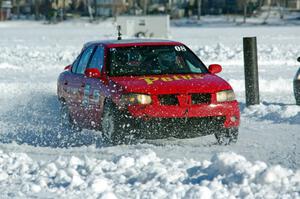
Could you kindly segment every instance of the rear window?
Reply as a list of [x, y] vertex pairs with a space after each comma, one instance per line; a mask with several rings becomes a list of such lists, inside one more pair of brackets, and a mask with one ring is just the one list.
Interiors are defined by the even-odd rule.
[[204, 64], [200, 61], [198, 57], [192, 53], [189, 49], [184, 46], [139, 46], [135, 47], [125, 47], [111, 48], [109, 51], [108, 68], [108, 72], [110, 76], [136, 76], [151, 75], [174, 74], [199, 74], [208, 72]]

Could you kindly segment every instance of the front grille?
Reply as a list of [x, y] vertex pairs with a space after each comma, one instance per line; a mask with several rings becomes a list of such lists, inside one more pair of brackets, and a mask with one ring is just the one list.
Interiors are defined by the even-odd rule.
[[160, 102], [161, 105], [178, 105], [179, 103], [177, 96], [174, 94], [170, 94], [168, 95], [159, 95], [158, 98]]
[[171, 136], [181, 138], [196, 137], [194, 136], [213, 134], [219, 131], [223, 127], [226, 117], [222, 116], [216, 116], [218, 117], [213, 117], [191, 118], [157, 118], [141, 123], [141, 129], [143, 129], [144, 136], [147, 137], [148, 134], [150, 139], [157, 136], [157, 138], [167, 137]]
[[207, 93], [203, 94], [192, 94], [191, 96], [192, 100], [192, 104], [199, 104], [210, 103], [211, 101], [211, 94]]
[[207, 128], [219, 126], [223, 125], [226, 119], [226, 117], [224, 116], [212, 116], [210, 117], [199, 117], [179, 118], [154, 118], [151, 120], [147, 122], [149, 123], [153, 123], [155, 128], [158, 128], [157, 124], [161, 124], [158, 126], [170, 125], [175, 127], [176, 125], [176, 128], [183, 127], [189, 127], [187, 128], [198, 127]]

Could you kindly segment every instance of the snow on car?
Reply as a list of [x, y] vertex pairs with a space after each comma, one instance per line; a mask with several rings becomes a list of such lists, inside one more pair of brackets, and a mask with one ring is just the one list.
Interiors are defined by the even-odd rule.
[[[221, 65], [211, 64], [208, 69], [194, 53], [186, 46], [179, 42], [163, 40], [109, 40], [90, 42], [86, 44], [72, 65], [66, 67], [64, 72], [60, 74], [58, 81], [58, 97], [62, 107], [62, 115], [63, 121], [80, 127], [101, 129], [105, 140], [114, 143], [118, 143], [133, 134], [140, 136], [154, 138], [153, 132], [158, 129], [161, 134], [170, 135], [182, 138], [191, 137], [198, 135], [214, 134], [219, 144], [229, 144], [237, 141], [240, 115], [239, 106], [231, 86], [223, 79], [215, 75], [222, 70]], [[158, 135], [160, 139], [163, 135]]]

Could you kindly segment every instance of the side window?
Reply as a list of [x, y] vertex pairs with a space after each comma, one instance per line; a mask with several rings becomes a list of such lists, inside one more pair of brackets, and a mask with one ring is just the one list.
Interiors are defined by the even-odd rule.
[[72, 71], [71, 69], [72, 73], [74, 73], [76, 72], [76, 69], [80, 59], [80, 54], [73, 63], [72, 66]]
[[98, 68], [100, 72], [102, 68], [103, 67], [104, 59], [104, 47], [100, 46], [98, 46], [88, 66], [88, 68]]
[[94, 49], [94, 46], [90, 46], [92, 47], [87, 48], [83, 53], [81, 57], [78, 65], [76, 71], [77, 74], [84, 74], [84, 72], [86, 68], [89, 61], [91, 55]]

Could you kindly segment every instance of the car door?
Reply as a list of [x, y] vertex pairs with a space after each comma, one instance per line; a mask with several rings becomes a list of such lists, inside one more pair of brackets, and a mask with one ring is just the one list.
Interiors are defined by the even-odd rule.
[[77, 65], [76, 67], [72, 68], [72, 72], [71, 77], [68, 83], [70, 88], [70, 100], [69, 98], [70, 104], [69, 108], [72, 117], [79, 126], [83, 126], [84, 127], [86, 123], [85, 112], [86, 104], [85, 97], [89, 91], [88, 86], [85, 85], [85, 78], [84, 73], [87, 66], [90, 60], [95, 48], [95, 46], [91, 46], [87, 48], [82, 52]]
[[78, 91], [78, 88], [73, 86], [75, 86], [74, 82], [76, 82], [77, 81], [73, 78], [77, 77], [74, 74], [76, 70], [76, 68], [80, 59], [81, 53], [76, 59], [71, 66], [71, 70], [65, 71], [63, 80], [61, 83], [63, 92], [64, 92], [63, 98], [64, 98], [69, 108], [69, 109], [73, 106], [74, 100], [73, 102], [74, 96]]
[[[88, 121], [88, 126], [86, 127], [95, 128], [99, 127], [100, 122], [101, 118], [102, 107], [100, 106], [102, 105], [105, 98], [104, 96], [105, 88], [106, 84], [98, 78], [90, 78], [86, 77], [84, 82], [85, 86], [85, 93], [83, 102], [85, 106], [86, 107], [84, 112], [85, 116]], [[92, 57], [89, 63], [88, 64], [87, 68], [97, 68], [101, 73], [104, 63], [104, 58], [105, 60], [104, 53], [105, 49], [104, 46], [100, 45], [98, 46], [97, 46], [93, 53]]]

